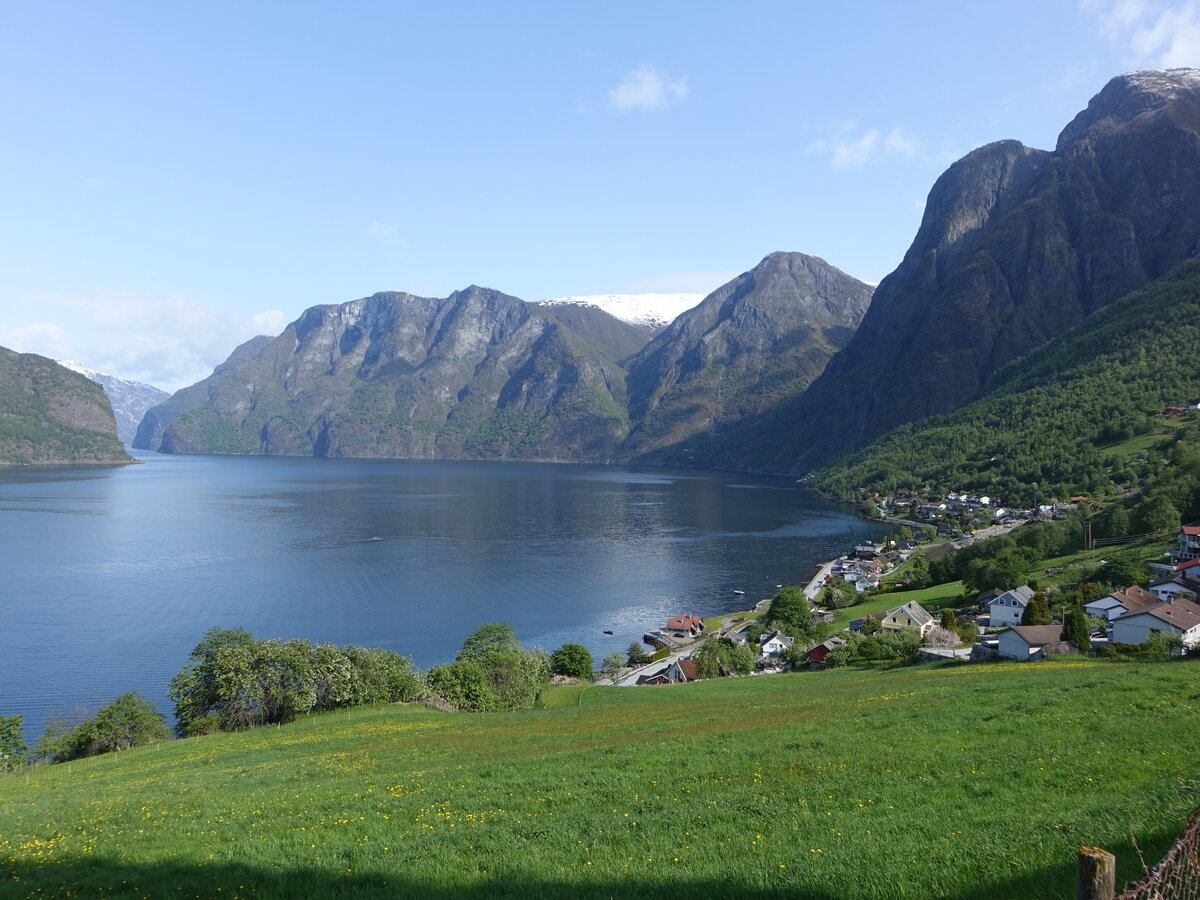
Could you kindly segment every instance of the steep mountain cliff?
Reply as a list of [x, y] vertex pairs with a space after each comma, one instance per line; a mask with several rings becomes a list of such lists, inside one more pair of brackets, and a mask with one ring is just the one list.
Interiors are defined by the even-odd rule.
[[856, 335], [803, 395], [757, 423], [759, 432], [772, 434], [778, 445], [764, 467], [799, 471], [898, 425], [953, 410], [970, 399], [1000, 367], [1077, 324], [1097, 310], [1167, 272], [1200, 250], [1200, 71], [1136, 72], [1113, 79], [1063, 131], [1054, 152], [1034, 150], [1009, 140], [982, 147], [952, 166], [933, 186], [919, 232], [900, 266], [881, 283]]
[[46, 358], [31, 354], [20, 354], [0, 347], [0, 465], [128, 463], [132, 461], [118, 440], [112, 408], [100, 385]]
[[[250, 453], [361, 457], [509, 458], [539, 460], [609, 460], [626, 433], [624, 372], [613, 357], [640, 343], [638, 330], [598, 310], [575, 310], [564, 317], [493, 290], [473, 286], [441, 300], [387, 292], [336, 306], [312, 307], [278, 337], [261, 344], [248, 360], [228, 363], [213, 376], [150, 413], [158, 423], [165, 419], [164, 406], [176, 414], [162, 433], [160, 449], [166, 452]], [[151, 443], [153, 427], [145, 426], [139, 438]]]
[[701, 462], [718, 465], [740, 462], [737, 448], [722, 446], [722, 433], [802, 392], [824, 369], [831, 356], [849, 340], [869, 306], [873, 289], [814, 256], [778, 251], [712, 293], [697, 306], [682, 314], [630, 361], [628, 380], [631, 418], [638, 423], [627, 441], [625, 454], [640, 461]]
[[132, 444], [141, 420], [150, 408], [165, 401], [170, 395], [157, 387], [141, 382], [133, 381], [102, 373], [75, 361], [59, 361], [60, 365], [79, 373], [100, 385], [111, 403], [116, 422], [118, 436], [123, 444]]
[[215, 368], [212, 375], [198, 383], [182, 389], [146, 411], [137, 427], [132, 446], [136, 449], [159, 450], [166, 428], [181, 414], [199, 408], [208, 402], [222, 382], [222, 376], [253, 360], [262, 349], [273, 340], [270, 336], [259, 335], [238, 346], [224, 362]]

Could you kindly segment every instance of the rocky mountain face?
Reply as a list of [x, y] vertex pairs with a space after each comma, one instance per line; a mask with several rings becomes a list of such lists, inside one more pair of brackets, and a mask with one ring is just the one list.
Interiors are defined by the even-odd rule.
[[124, 379], [98, 372], [76, 361], [59, 361], [60, 365], [83, 375], [101, 386], [109, 400], [115, 417], [118, 436], [123, 444], [131, 445], [145, 413], [152, 407], [163, 402], [170, 396], [167, 392], [148, 384]]
[[630, 314], [625, 322], [591, 302], [528, 303], [487, 288], [472, 287], [441, 300], [387, 292], [346, 304], [310, 308], [278, 338], [258, 338], [242, 347], [207, 380], [181, 391], [146, 414], [133, 446], [167, 452], [248, 453], [360, 457], [483, 458], [609, 462], [640, 458], [698, 435], [707, 435], [804, 387], [851, 334], [869, 302], [870, 288], [816, 258], [778, 252], [679, 316], [670, 327], [651, 340], [655, 327]]
[[800, 394], [824, 369], [832, 355], [849, 341], [871, 302], [872, 288], [816, 257], [778, 251], [767, 256], [756, 267], [725, 284], [672, 323], [630, 361], [628, 381], [631, 419], [637, 423], [625, 445], [628, 457], [642, 461], [697, 462], [745, 467], [736, 445], [723, 446], [722, 436], [746, 420]]
[[148, 414], [135, 446], [153, 446], [157, 432], [161, 451], [406, 458], [513, 458], [539, 460], [610, 460], [626, 433], [624, 371], [615, 359], [643, 342], [640, 331], [597, 310], [574, 310], [562, 316], [493, 290], [473, 286], [442, 300], [389, 292], [335, 306], [312, 307], [278, 337], [246, 345], [208, 379], [180, 393]]
[[1054, 151], [1034, 150], [1009, 140], [982, 147], [953, 165], [933, 186], [919, 232], [900, 266], [881, 283], [856, 335], [803, 395], [777, 410], [759, 426], [775, 435], [776, 446], [765, 467], [796, 472], [899, 425], [955, 409], [976, 394], [998, 368], [1082, 321], [1088, 315], [1165, 273], [1200, 251], [1200, 71], [1171, 70], [1163, 72], [1136, 72], [1113, 79], [1064, 130]]
[[131, 446], [136, 449], [159, 450], [167, 427], [181, 414], [202, 407], [211, 400], [222, 380], [222, 376], [253, 360], [273, 339], [261, 334], [236, 347], [227, 360], [215, 368], [212, 375], [198, 383], [182, 389], [146, 411], [137, 427]]
[[32, 354], [20, 354], [0, 347], [0, 465], [59, 464], [103, 464], [132, 462], [118, 439], [112, 408], [100, 385], [46, 358]]

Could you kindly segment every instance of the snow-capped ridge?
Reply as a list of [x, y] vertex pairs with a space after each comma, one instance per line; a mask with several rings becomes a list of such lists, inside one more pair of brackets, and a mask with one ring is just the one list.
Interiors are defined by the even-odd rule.
[[540, 301], [539, 305], [553, 306], [560, 305], [587, 305], [596, 307], [625, 322], [648, 327], [657, 331], [669, 325], [677, 316], [700, 303], [705, 295], [697, 293], [642, 293], [638, 294], [610, 294], [560, 297]]

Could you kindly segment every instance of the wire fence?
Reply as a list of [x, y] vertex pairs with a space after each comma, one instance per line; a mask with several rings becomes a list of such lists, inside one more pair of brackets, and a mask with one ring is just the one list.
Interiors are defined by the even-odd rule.
[[1161, 861], [1150, 870], [1142, 880], [1130, 886], [1118, 896], [1118, 900], [1200, 900], [1200, 808], [1194, 812], [1175, 843]]

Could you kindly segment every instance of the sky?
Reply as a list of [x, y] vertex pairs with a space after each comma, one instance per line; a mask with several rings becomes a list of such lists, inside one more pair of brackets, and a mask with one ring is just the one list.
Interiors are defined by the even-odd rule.
[[277, 334], [306, 308], [394, 289], [434, 297], [477, 283], [526, 299], [619, 292], [709, 292], [776, 249], [814, 253], [859, 279], [877, 282], [898, 264], [917, 230], [929, 188], [949, 164], [983, 143], [1010, 138], [1050, 150], [1061, 130], [1113, 76], [1134, 69], [1200, 65], [1200, 0], [1033, 0], [897, 3], [705, 2], [441, 2], [71, 3], [5, 3], [0, 47], [0, 346], [65, 359], [172, 390], [204, 378], [239, 343], [258, 333]]

